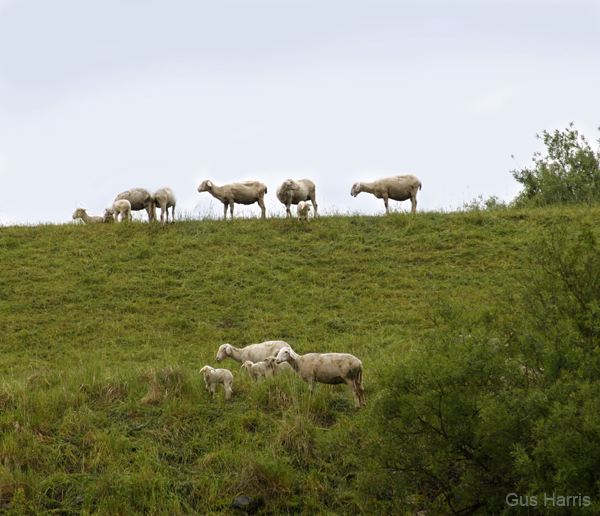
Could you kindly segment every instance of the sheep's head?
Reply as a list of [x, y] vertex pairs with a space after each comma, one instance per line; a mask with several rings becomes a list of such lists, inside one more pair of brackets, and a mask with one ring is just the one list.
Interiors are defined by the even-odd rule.
[[273, 356], [269, 356], [264, 360], [267, 364], [267, 366], [273, 369], [276, 363], [277, 357]]
[[295, 191], [300, 189], [300, 187], [297, 182], [292, 179], [287, 179], [283, 182], [282, 187], [283, 190], [288, 190]]
[[289, 361], [291, 357], [291, 349], [286, 347], [280, 350], [276, 358], [276, 363], [278, 364]]
[[231, 356], [231, 345], [227, 343], [222, 345], [221, 345], [219, 349], [217, 354], [216, 359], [218, 362], [222, 361], [225, 357]]
[[85, 209], [81, 208], [77, 208], [72, 217], [74, 219], [83, 218], [83, 217], [86, 213]]
[[244, 362], [244, 363], [241, 367], [241, 369], [245, 369], [250, 370], [250, 369], [254, 364], [250, 361], [248, 360]]
[[105, 210], [103, 218], [103, 222], [109, 222], [114, 221], [114, 218], [112, 213], [107, 210]]
[[351, 195], [355, 197], [362, 191], [360, 182], [355, 182], [357, 183], [354, 183], [351, 189]]
[[211, 191], [211, 190], [213, 186], [212, 182], [209, 180], [204, 180], [200, 185], [198, 188], [198, 192]]

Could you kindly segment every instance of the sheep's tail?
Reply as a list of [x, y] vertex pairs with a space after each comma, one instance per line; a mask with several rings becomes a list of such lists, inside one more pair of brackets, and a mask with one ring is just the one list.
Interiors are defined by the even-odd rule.
[[419, 186], [419, 190], [423, 189], [422, 188], [422, 183], [420, 183]]

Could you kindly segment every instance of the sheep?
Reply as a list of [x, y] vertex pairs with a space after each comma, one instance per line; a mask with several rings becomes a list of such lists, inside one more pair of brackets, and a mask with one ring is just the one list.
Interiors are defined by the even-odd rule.
[[222, 384], [225, 391], [225, 400], [230, 400], [232, 393], [233, 375], [228, 369], [215, 369], [210, 366], [206, 365], [200, 371], [204, 376], [207, 391], [213, 395], [215, 394], [217, 384]]
[[301, 224], [301, 220], [302, 218], [306, 219], [307, 223], [310, 223], [310, 219], [308, 218], [308, 214], [311, 208], [310, 203], [303, 201], [298, 202], [297, 210], [298, 224]]
[[150, 192], [143, 188], [132, 188], [134, 189], [127, 190], [117, 195], [115, 201], [124, 199], [129, 201], [131, 205], [131, 210], [134, 211], [146, 210], [148, 217], [150, 227], [153, 219], [153, 198]]
[[263, 361], [269, 356], [276, 355], [282, 349], [289, 346], [289, 344], [283, 341], [267, 341], [262, 343], [252, 344], [240, 349], [234, 347], [228, 343], [221, 345], [216, 356], [216, 361], [221, 362], [225, 357], [230, 357], [240, 364], [242, 364], [248, 360], [249, 360], [255, 363]]
[[106, 208], [104, 214], [104, 222], [107, 222], [113, 218], [117, 222], [119, 222], [119, 214], [121, 217], [121, 223], [126, 217], [128, 220], [132, 220], [131, 208], [131, 204], [127, 199], [123, 199], [112, 202], [112, 205]]
[[291, 365], [287, 362], [283, 362], [277, 365], [276, 359], [277, 360], [276, 356], [270, 356], [263, 361], [271, 368], [273, 375], [277, 375], [283, 372], [288, 371], [292, 371], [293, 369]]
[[81, 208], [77, 208], [72, 217], [74, 219], [81, 219], [87, 224], [98, 223], [102, 223], [104, 220], [102, 216], [92, 216], [88, 215], [85, 209]]
[[246, 369], [249, 373], [251, 377], [254, 382], [258, 383], [264, 378], [268, 377], [273, 376], [273, 371], [269, 365], [264, 361], [257, 362], [255, 363], [249, 360], [247, 360], [242, 364], [241, 369]]
[[156, 191], [152, 196], [152, 201], [153, 219], [156, 220], [156, 206], [160, 207], [161, 211], [161, 224], [165, 225], [163, 218], [166, 212], [166, 221], [168, 224], [169, 214], [169, 208], [172, 208], [171, 213], [171, 222], [174, 223], [174, 212], [176, 204], [176, 198], [172, 189], [168, 187], [163, 187]]
[[389, 215], [388, 199], [402, 201], [410, 199], [412, 207], [410, 212], [415, 213], [417, 205], [417, 191], [421, 189], [422, 184], [420, 180], [414, 176], [410, 175], [400, 175], [391, 177], [380, 179], [370, 183], [364, 182], [355, 182], [351, 189], [351, 195], [355, 197], [361, 192], [365, 192], [374, 194], [376, 198], [384, 200], [386, 211], [386, 215]]
[[302, 201], [311, 201], [314, 208], [314, 216], [316, 219], [317, 215], [316, 188], [314, 183], [308, 179], [292, 180], [294, 179], [287, 179], [277, 188], [276, 195], [280, 202], [286, 206], [286, 217], [292, 217], [290, 206], [292, 204], [297, 204]]
[[288, 347], [278, 352], [276, 363], [288, 362], [298, 374], [302, 380], [308, 383], [310, 392], [314, 392], [315, 381], [326, 384], [337, 384], [346, 383], [351, 389], [354, 399], [356, 408], [366, 405], [364, 390], [361, 384], [363, 373], [362, 362], [353, 355], [344, 353], [311, 353], [300, 356]]
[[267, 187], [263, 183], [256, 181], [247, 181], [227, 184], [222, 186], [217, 186], [209, 180], [204, 180], [198, 188], [198, 192], [208, 191], [214, 197], [224, 204], [224, 220], [227, 216], [227, 208], [229, 205], [231, 218], [233, 219], [234, 203], [249, 205], [254, 203], [258, 203], [261, 209], [263, 219], [266, 218], [266, 210], [264, 202], [264, 196], [267, 192]]

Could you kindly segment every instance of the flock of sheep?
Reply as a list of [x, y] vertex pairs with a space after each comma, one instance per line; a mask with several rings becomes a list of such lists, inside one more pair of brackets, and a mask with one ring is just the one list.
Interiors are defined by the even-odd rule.
[[[164, 226], [164, 216], [166, 212], [166, 223], [169, 219], [169, 208], [171, 208], [171, 222], [174, 223], [174, 214], [176, 203], [175, 195], [171, 188], [164, 187], [152, 194], [144, 188], [134, 188], [119, 194], [111, 205], [105, 209], [104, 216], [89, 216], [84, 208], [78, 208], [73, 215], [73, 219], [82, 219], [86, 224], [104, 222], [117, 221], [132, 218], [132, 211], [146, 210], [150, 226], [156, 218], [156, 208], [161, 207], [161, 222]], [[198, 188], [198, 192], [208, 192], [224, 204], [224, 219], [226, 219], [228, 206], [233, 219], [234, 204], [250, 205], [256, 203], [260, 206], [262, 218], [266, 218], [266, 210], [263, 198], [267, 192], [267, 186], [259, 181], [242, 181], [218, 186], [209, 180], [204, 180]], [[361, 192], [367, 192], [384, 201], [386, 212], [389, 216], [388, 199], [400, 201], [411, 199], [411, 212], [415, 213], [417, 205], [416, 196], [422, 185], [419, 179], [411, 175], [400, 175], [385, 178], [370, 182], [355, 182], [351, 189], [351, 195], [355, 197]], [[317, 214], [316, 189], [314, 182], [308, 179], [293, 180], [288, 178], [277, 189], [276, 193], [278, 200], [286, 206], [286, 216], [292, 217], [290, 205], [297, 205], [297, 216], [299, 225], [303, 219], [310, 223], [308, 216], [312, 204], [315, 218]]]
[[[252, 344], [243, 348], [236, 348], [228, 343], [220, 346], [216, 358], [218, 362], [228, 357], [241, 364], [241, 368], [248, 371], [253, 381], [258, 382], [265, 378], [275, 375], [286, 370], [294, 370], [302, 380], [308, 383], [310, 392], [313, 393], [316, 382], [327, 384], [347, 384], [351, 389], [354, 399], [356, 408], [366, 405], [364, 390], [362, 386], [363, 367], [361, 361], [353, 355], [344, 353], [311, 353], [303, 355], [299, 355], [293, 351], [289, 344], [283, 341], [267, 341], [262, 343]], [[225, 391], [225, 399], [230, 400], [232, 393], [233, 375], [229, 369], [217, 369], [206, 364], [200, 371], [204, 376], [206, 388], [211, 394], [215, 394], [217, 385], [221, 384]]]

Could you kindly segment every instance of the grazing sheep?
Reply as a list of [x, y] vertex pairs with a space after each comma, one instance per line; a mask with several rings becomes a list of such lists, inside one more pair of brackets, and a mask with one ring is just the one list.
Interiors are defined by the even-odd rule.
[[268, 357], [277, 355], [282, 348], [289, 347], [289, 344], [283, 341], [267, 341], [262, 343], [252, 344], [240, 349], [234, 347], [228, 343], [221, 345], [218, 351], [216, 358], [218, 362], [222, 361], [224, 358], [229, 357], [241, 364], [249, 360], [255, 363], [263, 361]]
[[258, 203], [261, 209], [263, 219], [266, 218], [266, 210], [264, 202], [264, 196], [267, 192], [267, 187], [263, 183], [256, 181], [247, 181], [227, 184], [222, 186], [217, 186], [209, 180], [204, 180], [198, 188], [198, 192], [208, 191], [213, 196], [224, 204], [224, 219], [226, 219], [228, 205], [230, 209], [231, 218], [233, 218], [234, 203], [249, 205], [254, 203]]
[[117, 222], [119, 222], [119, 214], [121, 217], [121, 222], [126, 218], [131, 221], [132, 217], [131, 210], [131, 205], [129, 201], [124, 199], [113, 201], [112, 205], [106, 208], [104, 214], [104, 222], [107, 222], [113, 218]]
[[299, 201], [297, 208], [298, 224], [300, 224], [302, 219], [304, 218], [307, 222], [307, 223], [311, 223], [308, 217], [308, 214], [311, 208], [311, 206], [308, 202], [302, 201], [300, 203]]
[[166, 212], [166, 221], [168, 224], [169, 214], [169, 208], [172, 208], [171, 213], [171, 222], [174, 223], [174, 212], [176, 204], [176, 199], [173, 190], [168, 187], [163, 187], [155, 192], [152, 197], [153, 203], [152, 207], [153, 213], [153, 219], [156, 220], [156, 206], [160, 207], [161, 211], [161, 222], [164, 226], [164, 222], [163, 218]]
[[291, 365], [287, 362], [283, 362], [279, 364], [275, 361], [277, 360], [276, 356], [270, 356], [265, 359], [265, 363], [272, 369], [273, 375], [277, 375], [283, 372], [288, 371], [292, 371], [293, 369]]
[[302, 380], [308, 383], [310, 392], [314, 391], [315, 382], [330, 384], [337, 384], [346, 383], [351, 389], [354, 399], [356, 408], [366, 404], [364, 390], [361, 384], [363, 372], [362, 362], [351, 354], [339, 353], [311, 353], [303, 355], [296, 354], [290, 347], [281, 350], [277, 356], [276, 363], [288, 362], [298, 374]]
[[277, 188], [276, 195], [280, 202], [286, 206], [286, 217], [292, 217], [290, 206], [292, 204], [298, 204], [302, 201], [311, 201], [314, 208], [314, 216], [316, 219], [317, 215], [316, 188], [314, 183], [308, 179], [295, 180], [291, 179], [287, 179]]
[[351, 195], [355, 197], [361, 192], [365, 192], [374, 194], [376, 198], [384, 200], [387, 215], [389, 215], [388, 199], [402, 201], [410, 199], [412, 207], [410, 212], [415, 213], [417, 205], [417, 191], [420, 190], [422, 185], [420, 180], [414, 176], [410, 175], [400, 175], [381, 179], [370, 183], [366, 182], [355, 182], [351, 189]]
[[151, 225], [153, 218], [153, 198], [149, 191], [143, 188], [133, 188], [117, 195], [115, 201], [124, 199], [130, 202], [132, 211], [137, 211], [146, 210], [149, 221], [149, 225]]
[[88, 215], [85, 209], [81, 208], [77, 208], [72, 217], [74, 219], [81, 219], [87, 224], [98, 223], [102, 223], [104, 220], [102, 216], [92, 216]]
[[241, 369], [246, 369], [249, 373], [251, 377], [254, 382], [259, 383], [262, 379], [273, 375], [273, 371], [265, 361], [254, 363], [248, 359], [242, 364]]
[[199, 371], [204, 374], [204, 377], [207, 391], [209, 391], [213, 396], [215, 393], [217, 384], [222, 384], [225, 391], [225, 400], [230, 400], [232, 393], [233, 375], [228, 369], [215, 369], [210, 366], [206, 365]]

